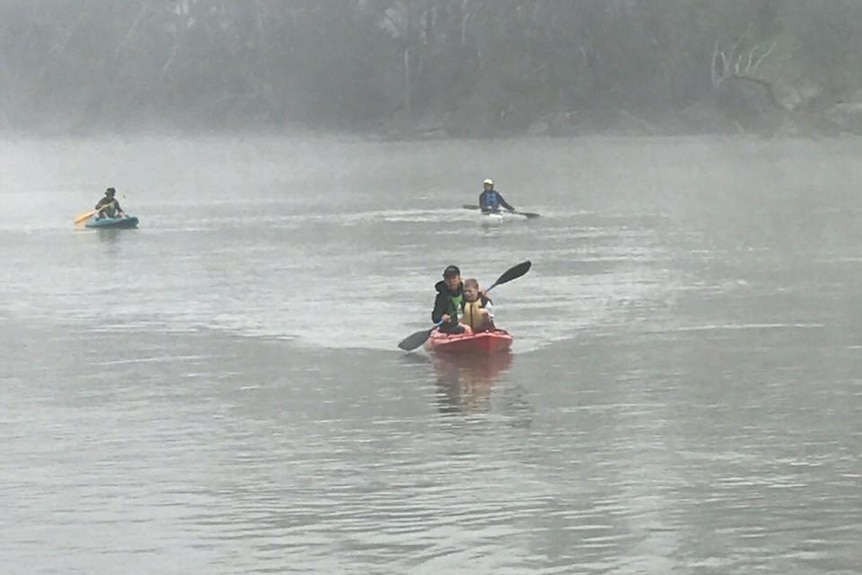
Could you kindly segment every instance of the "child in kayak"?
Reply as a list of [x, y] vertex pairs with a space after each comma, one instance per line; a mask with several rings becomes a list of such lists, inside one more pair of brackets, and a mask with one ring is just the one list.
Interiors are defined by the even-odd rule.
[[462, 307], [464, 286], [460, 276], [460, 270], [455, 264], [446, 267], [443, 273], [444, 280], [439, 282], [435, 286], [437, 293], [432, 314], [432, 322], [437, 323], [442, 321], [439, 331], [452, 334], [460, 334], [466, 331], [463, 325], [459, 324], [459, 317]]
[[464, 281], [463, 286], [463, 300], [461, 305], [462, 313], [462, 325], [472, 332], [490, 331], [494, 329], [493, 316], [493, 306], [492, 301], [481, 292], [479, 282], [475, 279], [471, 278]]

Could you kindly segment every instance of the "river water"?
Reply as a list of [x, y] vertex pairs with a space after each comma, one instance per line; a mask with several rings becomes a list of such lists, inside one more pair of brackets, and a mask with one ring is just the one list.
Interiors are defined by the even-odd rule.
[[[862, 140], [656, 139], [597, 138], [400, 143], [331, 138], [141, 138], [89, 140], [37, 140], [9, 137], [0, 142], [0, 553], [4, 573], [336, 573], [857, 574], [862, 572], [862, 296]], [[493, 290], [498, 323], [516, 336], [512, 356], [480, 364], [453, 363], [395, 348], [401, 338], [429, 325], [435, 283], [450, 262], [487, 285], [508, 268], [529, 258], [531, 273]], [[125, 210], [142, 218], [138, 231], [76, 231], [71, 218], [93, 206], [106, 186], [115, 186]], [[492, 177], [512, 205], [543, 217], [484, 227], [462, 204], [474, 203], [484, 177]]]

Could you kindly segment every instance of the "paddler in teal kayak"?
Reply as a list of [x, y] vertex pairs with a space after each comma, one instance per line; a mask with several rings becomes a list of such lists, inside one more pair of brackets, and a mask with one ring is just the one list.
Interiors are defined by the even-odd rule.
[[112, 218], [125, 217], [126, 215], [120, 206], [119, 202], [115, 198], [116, 192], [115, 188], [109, 187], [106, 191], [104, 197], [95, 205], [94, 209], [99, 211], [97, 215], [97, 219], [101, 219], [107, 217]]
[[502, 195], [495, 189], [493, 180], [489, 179], [485, 179], [483, 183], [484, 190], [479, 196], [479, 208], [484, 213], [500, 212], [501, 206], [510, 212], [514, 212], [515, 208], [506, 202]]
[[464, 292], [464, 285], [461, 279], [459, 267], [453, 265], [448, 265], [443, 272], [443, 281], [439, 281], [435, 286], [437, 292], [432, 313], [432, 322], [436, 323], [443, 322], [438, 329], [442, 332], [452, 334], [460, 334], [466, 331], [464, 326], [460, 325], [459, 318], [462, 307]]

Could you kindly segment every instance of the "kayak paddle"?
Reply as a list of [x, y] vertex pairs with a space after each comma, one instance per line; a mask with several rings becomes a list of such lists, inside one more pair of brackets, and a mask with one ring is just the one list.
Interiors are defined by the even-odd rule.
[[540, 217], [540, 214], [536, 213], [528, 212], [523, 212], [516, 210], [512, 212], [512, 213], [526, 217], [528, 219], [532, 219]]
[[485, 290], [485, 293], [489, 292], [497, 286], [507, 283], [524, 275], [531, 269], [531, 261], [527, 260], [512, 267], [502, 274], [490, 287]]
[[98, 210], [94, 210], [81, 214], [75, 217], [74, 222], [77, 227], [82, 224], [94, 215], [98, 213]]
[[411, 351], [419, 347], [425, 343], [430, 336], [434, 329], [435, 329], [444, 323], [442, 319], [430, 328], [413, 333], [398, 344], [399, 348], [406, 351]]
[[[399, 348], [406, 351], [411, 351], [419, 347], [425, 343], [433, 331], [443, 323], [442, 319], [430, 328], [413, 333], [398, 344]], [[504, 272], [490, 287], [485, 290], [486, 294], [499, 285], [505, 284], [526, 274], [531, 269], [531, 261], [527, 260], [516, 265]]]
[[[528, 219], [532, 219], [540, 217], [540, 214], [536, 213], [528, 212], [523, 212], [516, 210], [510, 212], [517, 215], [522, 215]], [[464, 209], [475, 210], [480, 209], [479, 205], [469, 204], [465, 204], [462, 206]]]

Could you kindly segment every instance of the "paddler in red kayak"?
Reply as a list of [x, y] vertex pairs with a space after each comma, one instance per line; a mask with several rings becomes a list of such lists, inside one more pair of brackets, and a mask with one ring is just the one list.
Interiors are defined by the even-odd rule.
[[439, 282], [435, 286], [437, 293], [432, 314], [432, 322], [437, 323], [443, 321], [438, 331], [449, 334], [460, 334], [494, 329], [493, 320], [493, 309], [491, 301], [480, 288], [478, 281], [472, 278], [463, 283], [459, 268], [453, 264], [446, 267], [443, 273], [444, 280]]
[[437, 292], [432, 313], [432, 323], [443, 322], [439, 329], [442, 333], [456, 334], [465, 333], [466, 329], [460, 324], [459, 319], [464, 298], [464, 285], [461, 279], [459, 267], [452, 265], [448, 265], [443, 272], [443, 280], [434, 285]]
[[466, 326], [470, 332], [474, 332], [489, 331], [495, 328], [493, 321], [493, 306], [492, 302], [480, 289], [480, 285], [476, 279], [471, 278], [463, 281], [463, 300], [461, 305], [462, 315], [462, 325]]

